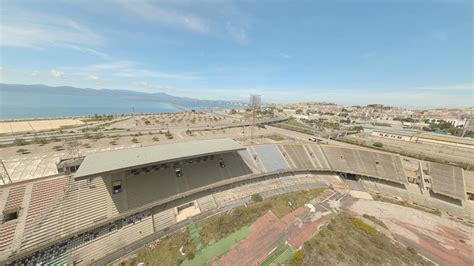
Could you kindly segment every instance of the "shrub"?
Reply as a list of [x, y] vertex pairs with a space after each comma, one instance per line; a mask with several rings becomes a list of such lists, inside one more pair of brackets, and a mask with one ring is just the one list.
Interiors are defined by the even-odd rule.
[[374, 144], [373, 142], [373, 146], [382, 148], [383, 147], [383, 143], [379, 142], [375, 142]]
[[252, 201], [256, 202], [260, 202], [264, 200], [263, 199], [261, 195], [257, 193], [255, 195], [254, 193], [251, 197]]
[[187, 259], [190, 260], [194, 259], [195, 255], [194, 252], [190, 251], [186, 254]]
[[302, 254], [300, 250], [296, 251], [293, 255], [293, 260], [298, 263], [302, 262]]
[[23, 148], [19, 149], [15, 152], [23, 154], [27, 154], [30, 152], [26, 149]]
[[20, 138], [16, 138], [13, 143], [14, 143], [14, 145], [20, 146], [28, 144], [27, 141], [24, 140]]
[[63, 148], [63, 146], [59, 145], [58, 145], [54, 146], [53, 145], [53, 149], [57, 151], [65, 150]]
[[417, 251], [412, 247], [407, 247], [407, 249], [410, 253], [415, 254], [417, 254]]

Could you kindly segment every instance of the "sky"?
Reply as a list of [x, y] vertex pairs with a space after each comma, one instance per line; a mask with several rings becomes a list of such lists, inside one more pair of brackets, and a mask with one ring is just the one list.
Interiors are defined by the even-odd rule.
[[473, 1], [437, 0], [374, 0], [368, 1], [334, 0], [283, 1], [277, 0], [243, 1], [221, 0], [127, 1], [88, 0], [82, 1], [10, 1], [0, 0], [0, 83], [39, 84], [88, 88], [123, 89], [146, 92], [166, 92], [174, 95], [210, 99], [247, 101], [250, 94], [260, 94], [264, 102], [287, 103], [303, 101], [328, 101], [346, 105], [378, 103], [416, 108], [433, 107], [474, 107], [473, 64]]

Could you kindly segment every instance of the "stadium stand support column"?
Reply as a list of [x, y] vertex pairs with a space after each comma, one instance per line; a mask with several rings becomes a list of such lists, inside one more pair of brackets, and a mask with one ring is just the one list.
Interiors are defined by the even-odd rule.
[[18, 223], [16, 229], [14, 239], [12, 243], [11, 250], [14, 251], [19, 249], [23, 239], [23, 235], [25, 228], [26, 220], [29, 206], [32, 192], [33, 184], [34, 183], [28, 183], [25, 188], [25, 192], [21, 206], [21, 209], [22, 215], [20, 215], [18, 219]]
[[422, 188], [421, 193], [425, 193], [424, 192], [427, 188], [426, 189], [425, 177], [424, 175], [421, 161], [418, 160], [419, 172], [421, 180], [421, 184]]
[[[113, 174], [108, 176], [108, 177], [103, 179], [107, 187], [108, 191], [109, 194], [113, 204], [113, 207], [115, 207], [117, 212], [120, 213], [127, 211], [129, 208], [129, 200], [128, 202], [129, 197], [128, 193], [130, 189], [128, 185], [127, 178], [124, 177], [124, 174]], [[117, 182], [118, 181], [122, 182], [121, 183], [121, 192], [119, 193], [113, 194], [113, 182]]]
[[106, 197], [107, 203], [107, 217], [113, 217], [113, 216], [118, 214], [120, 209], [122, 208], [117, 207], [117, 202], [114, 201], [112, 192], [111, 191], [111, 176], [109, 175], [103, 177], [103, 180], [105, 184], [109, 184], [110, 185], [106, 185], [108, 192], [110, 196]]

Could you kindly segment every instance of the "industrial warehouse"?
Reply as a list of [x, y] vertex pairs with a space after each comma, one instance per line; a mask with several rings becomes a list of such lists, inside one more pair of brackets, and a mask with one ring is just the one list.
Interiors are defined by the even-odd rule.
[[[103, 264], [111, 262], [144, 245], [165, 235], [167, 231], [185, 226], [194, 219], [203, 218], [227, 209], [238, 200], [266, 190], [287, 188], [293, 190], [337, 186], [347, 181], [360, 183], [370, 192], [399, 197], [428, 207], [446, 211], [460, 217], [469, 217], [473, 212], [474, 185], [465, 178], [473, 174], [455, 166], [422, 161], [397, 155], [358, 148], [317, 144], [268, 144], [244, 146], [231, 139], [212, 139], [116, 150], [87, 155], [75, 173], [33, 179], [0, 187], [0, 209], [3, 215], [3, 220], [0, 226], [0, 260], [10, 264]], [[262, 184], [256, 189], [242, 189], [254, 183]]]

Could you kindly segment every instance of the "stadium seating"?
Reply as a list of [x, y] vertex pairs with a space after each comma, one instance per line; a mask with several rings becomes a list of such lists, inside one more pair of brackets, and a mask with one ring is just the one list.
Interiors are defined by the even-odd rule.
[[[289, 171], [293, 173], [300, 169], [328, 170], [358, 174], [404, 184], [407, 182], [400, 156], [344, 147], [313, 144], [309, 145], [285, 144], [252, 145], [244, 150], [217, 155], [184, 160], [175, 165], [181, 169], [183, 176], [176, 177], [174, 163], [169, 163], [166, 168], [159, 164], [154, 166], [138, 168], [82, 180], [76, 180], [64, 176], [31, 181], [32, 183], [13, 185], [0, 190], [0, 197], [4, 202], [0, 205], [4, 210], [25, 207], [24, 231], [17, 229], [22, 228], [20, 221], [10, 221], [0, 225], [0, 251], [8, 252], [15, 234], [21, 234], [19, 249], [14, 251], [18, 254], [34, 249], [38, 250], [14, 263], [21, 264], [34, 264], [48, 262], [54, 264], [72, 263], [89, 264], [98, 258], [124, 247], [153, 233], [170, 227], [177, 223], [175, 207], [164, 205], [156, 206], [144, 206], [180, 193], [221, 181], [254, 173], [265, 172], [287, 172], [268, 176], [265, 183], [247, 179], [245, 187], [241, 183], [226, 187], [226, 191], [218, 190], [195, 199], [202, 213], [224, 207], [232, 200], [247, 197], [254, 193], [273, 191], [287, 191], [291, 187], [298, 189], [313, 186], [317, 187], [317, 182], [323, 183], [326, 178], [319, 176], [312, 176], [305, 178], [305, 174], [298, 178], [282, 177]], [[435, 177], [449, 174], [456, 182], [464, 177], [457, 169], [448, 169], [432, 166], [436, 173]], [[112, 182], [121, 182], [120, 192], [114, 194]], [[224, 167], [218, 163], [222, 160]]]
[[267, 173], [268, 172], [289, 169], [289, 167], [278, 148], [274, 145], [257, 145], [253, 147], [256, 153], [257, 157], [262, 163]]
[[287, 161], [290, 161], [294, 166], [291, 168], [300, 169], [307, 169], [314, 168], [309, 155], [305, 149], [305, 147], [301, 145], [281, 145], [280, 147], [284, 153], [285, 151], [288, 156]]
[[[216, 155], [214, 159], [209, 158], [205, 160], [195, 161], [191, 162], [188, 160], [179, 165], [183, 173], [183, 177], [176, 177], [173, 167], [150, 172], [135, 176], [131, 176], [127, 177], [128, 190], [126, 190], [128, 201], [128, 208], [131, 209], [139, 207], [145, 204], [193, 189], [231, 178], [252, 173], [249, 168], [237, 153], [226, 153], [228, 154]], [[219, 166], [218, 162], [221, 158], [226, 163], [224, 168]]]
[[20, 250], [24, 250], [46, 241], [54, 237], [60, 237], [74, 232], [81, 228], [89, 226], [96, 222], [107, 218], [107, 197], [108, 193], [101, 178], [94, 178], [91, 182], [87, 180], [72, 182], [70, 187], [66, 190], [62, 198], [45, 216], [42, 220], [33, 226], [29, 226], [29, 230], [25, 231], [24, 236]]
[[176, 215], [174, 209], [168, 209], [163, 211], [153, 210], [153, 217], [155, 230], [158, 231], [162, 230], [171, 226], [176, 223]]
[[331, 169], [331, 167], [327, 159], [326, 160], [326, 155], [324, 154], [322, 149], [320, 145], [309, 145], [307, 146], [309, 151], [312, 152], [313, 156], [311, 156], [311, 158], [317, 170], [318, 169]]
[[13, 239], [15, 232], [17, 224], [17, 222], [15, 221], [2, 225], [0, 228], [0, 251], [2, 251], [6, 249], [11, 243]]
[[200, 210], [203, 212], [213, 209], [217, 208], [216, 202], [215, 201], [212, 195], [211, 195], [204, 197], [197, 200]]
[[23, 186], [14, 187], [9, 190], [8, 198], [5, 205], [4, 209], [7, 210], [17, 209], [21, 206], [23, 199], [26, 185], [21, 185]]

